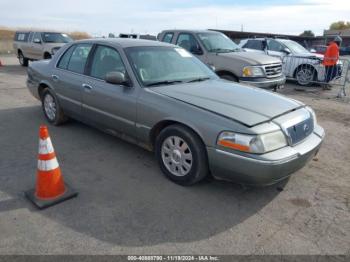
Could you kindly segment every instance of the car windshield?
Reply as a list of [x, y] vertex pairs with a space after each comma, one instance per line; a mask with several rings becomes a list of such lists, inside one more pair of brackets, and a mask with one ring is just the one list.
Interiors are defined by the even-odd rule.
[[219, 53], [241, 51], [241, 48], [225, 35], [221, 33], [217, 33], [213, 32], [211, 33], [199, 33], [197, 34], [200, 40], [205, 47], [208, 52], [215, 52]]
[[298, 43], [294, 41], [288, 40], [281, 40], [283, 44], [285, 44], [286, 47], [293, 53], [311, 53], [308, 50]]
[[68, 43], [73, 41], [67, 34], [57, 33], [42, 33], [42, 38], [44, 42], [49, 43]]
[[135, 73], [144, 86], [168, 85], [171, 84], [188, 82], [203, 81], [210, 79], [217, 79], [217, 76], [205, 65], [195, 57], [184, 49], [171, 47], [130, 47], [125, 50], [127, 54], [129, 61], [132, 66]]

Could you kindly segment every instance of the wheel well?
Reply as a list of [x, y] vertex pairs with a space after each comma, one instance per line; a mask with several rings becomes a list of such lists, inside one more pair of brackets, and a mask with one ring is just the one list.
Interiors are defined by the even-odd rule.
[[158, 136], [163, 129], [171, 125], [176, 124], [181, 125], [189, 129], [195, 133], [199, 138], [202, 142], [205, 147], [205, 144], [201, 136], [192, 128], [191, 127], [180, 122], [175, 121], [171, 120], [165, 120], [158, 123], [151, 129], [150, 136], [150, 141], [153, 148], [155, 147], [155, 144], [157, 136]]
[[49, 88], [49, 86], [43, 83], [41, 83], [38, 88], [38, 92], [40, 99], [42, 96], [42, 92], [43, 94], [44, 89]]
[[216, 74], [220, 76], [220, 77], [224, 75], [229, 75], [233, 77], [238, 80], [238, 77], [236, 75], [229, 71], [223, 70], [219, 70], [221, 71], [216, 71]]
[[312, 69], [314, 73], [314, 78], [317, 78], [317, 71], [313, 65], [309, 64], [302, 64], [300, 65], [295, 69], [293, 74], [293, 78], [296, 78], [296, 74], [299, 69], [305, 67], [307, 67], [312, 68]]

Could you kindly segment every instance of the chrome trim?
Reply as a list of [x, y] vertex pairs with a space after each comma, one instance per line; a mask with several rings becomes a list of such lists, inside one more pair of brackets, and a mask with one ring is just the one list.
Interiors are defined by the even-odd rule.
[[285, 163], [298, 158], [300, 154], [298, 153], [283, 159], [277, 160], [267, 160], [255, 159], [250, 157], [246, 157], [241, 155], [231, 153], [223, 150], [217, 149], [215, 149], [216, 152], [222, 154], [224, 154], [228, 156], [238, 158], [244, 160], [267, 165], [276, 165]]
[[307, 137], [295, 144], [293, 144], [289, 133], [287, 129], [306, 120], [310, 118], [313, 118], [312, 114], [307, 110], [299, 110], [300, 114], [297, 116], [279, 125], [281, 128], [286, 137], [289, 146], [294, 146], [304, 141]]

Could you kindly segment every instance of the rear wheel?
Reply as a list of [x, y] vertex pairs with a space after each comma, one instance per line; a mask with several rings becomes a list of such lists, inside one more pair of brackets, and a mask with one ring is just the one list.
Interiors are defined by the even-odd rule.
[[54, 125], [59, 125], [67, 121], [67, 118], [64, 113], [60, 105], [59, 104], [57, 99], [53, 92], [46, 88], [42, 93], [41, 97], [42, 103], [42, 108], [45, 116], [49, 123], [53, 124]]
[[205, 146], [204, 146], [202, 141], [193, 131], [186, 127], [179, 125], [171, 125], [162, 130], [156, 140], [156, 155], [161, 169], [167, 178], [178, 184], [186, 186], [194, 184], [202, 180], [208, 175], [209, 171]]
[[19, 50], [18, 55], [19, 62], [22, 66], [26, 66], [24, 67], [28, 66], [28, 59], [24, 57], [23, 53], [20, 51]]

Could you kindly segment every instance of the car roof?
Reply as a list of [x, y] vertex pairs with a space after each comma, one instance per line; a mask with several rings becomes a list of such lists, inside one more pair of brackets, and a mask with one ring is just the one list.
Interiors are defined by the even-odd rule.
[[104, 44], [108, 44], [118, 46], [123, 48], [134, 47], [155, 46], [157, 46], [162, 47], [160, 46], [169, 47], [174, 47], [174, 45], [166, 43], [153, 40], [140, 39], [120, 38], [97, 38], [93, 39], [88, 39], [76, 41], [74, 42], [79, 43], [89, 43]]
[[15, 32], [18, 33], [55, 33], [64, 34], [61, 32], [57, 31], [53, 31], [37, 30], [19, 30]]
[[167, 29], [169, 30], [164, 30], [160, 33], [173, 32], [178, 32], [176, 33], [180, 32], [193, 33], [221, 33], [221, 32], [210, 30], [199, 30], [183, 29], [173, 29], [175, 30]]
[[280, 38], [266, 37], [267, 38], [262, 37], [259, 37], [255, 38], [250, 38], [242, 39], [242, 41], [245, 40], [243, 41], [254, 40], [259, 40], [257, 41], [266, 40], [264, 39], [269, 40], [284, 41], [292, 41], [294, 40], [284, 38]]

